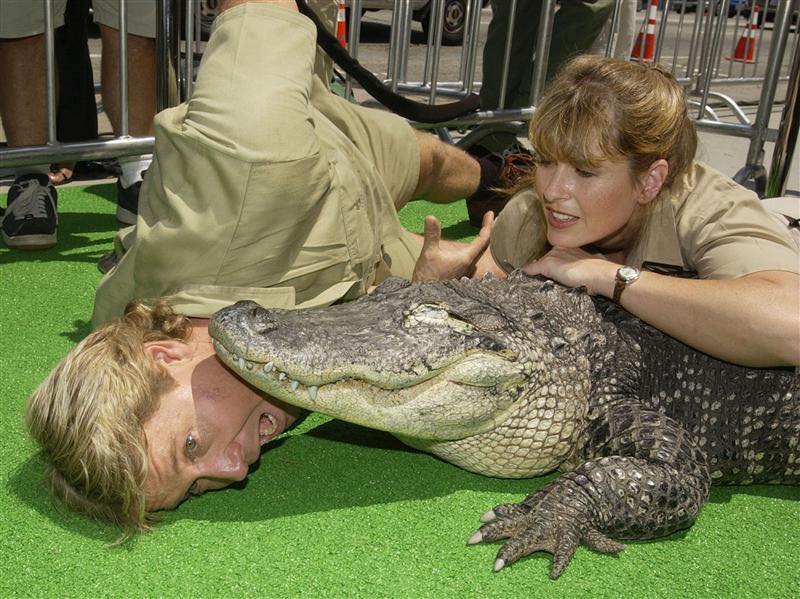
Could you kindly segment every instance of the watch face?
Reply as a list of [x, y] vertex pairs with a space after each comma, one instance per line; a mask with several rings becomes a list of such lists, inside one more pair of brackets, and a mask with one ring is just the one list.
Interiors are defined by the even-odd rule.
[[618, 273], [618, 278], [627, 283], [637, 279], [639, 275], [639, 270], [634, 267], [625, 265], [619, 268]]

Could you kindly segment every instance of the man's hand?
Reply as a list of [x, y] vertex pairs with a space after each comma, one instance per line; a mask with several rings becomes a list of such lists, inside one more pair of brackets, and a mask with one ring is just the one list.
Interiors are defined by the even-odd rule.
[[416, 263], [412, 279], [413, 282], [453, 279], [471, 275], [476, 262], [487, 248], [489, 243], [491, 230], [494, 220], [493, 212], [487, 212], [484, 216], [481, 229], [477, 237], [468, 244], [454, 241], [442, 240], [441, 235], [441, 226], [438, 220], [432, 216], [427, 216], [425, 220], [423, 243], [420, 256]]
[[557, 282], [570, 287], [585, 286], [591, 295], [599, 294], [612, 298], [616, 272], [620, 265], [610, 261], [600, 255], [592, 255], [579, 248], [555, 247], [539, 259], [524, 266], [522, 270], [528, 274], [533, 275], [540, 274]]

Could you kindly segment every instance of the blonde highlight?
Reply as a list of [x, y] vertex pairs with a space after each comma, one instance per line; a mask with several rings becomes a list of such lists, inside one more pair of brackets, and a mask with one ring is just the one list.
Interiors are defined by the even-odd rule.
[[162, 301], [151, 307], [139, 302], [130, 303], [122, 317], [93, 331], [63, 358], [29, 398], [26, 411], [26, 421], [30, 434], [39, 444], [49, 488], [54, 496], [71, 509], [96, 519], [112, 523], [122, 530], [118, 543], [138, 532], [149, 530], [156, 518], [147, 510], [144, 488], [148, 468], [147, 445], [141, 426], [157, 408], [162, 394], [172, 388], [174, 382], [167, 372], [153, 361], [145, 351], [145, 342], [167, 339], [187, 340], [192, 326], [188, 318], [175, 314], [167, 303]]

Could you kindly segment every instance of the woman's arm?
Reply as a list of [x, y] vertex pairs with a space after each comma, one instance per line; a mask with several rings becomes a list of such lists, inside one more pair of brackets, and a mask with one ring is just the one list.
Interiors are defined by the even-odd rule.
[[[762, 271], [731, 279], [683, 279], [645, 272], [625, 290], [620, 303], [625, 309], [664, 332], [697, 349], [715, 357], [745, 366], [800, 366], [800, 275], [784, 271]], [[555, 248], [543, 258], [525, 266], [523, 270], [530, 274], [541, 274], [569, 286], [586, 286], [589, 292], [612, 298], [616, 272], [620, 265], [604, 259], [593, 257], [581, 250], [561, 248]]]

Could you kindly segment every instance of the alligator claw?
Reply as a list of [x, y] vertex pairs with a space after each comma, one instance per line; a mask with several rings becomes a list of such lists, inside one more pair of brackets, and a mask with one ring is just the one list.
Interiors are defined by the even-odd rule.
[[610, 538], [591, 526], [580, 512], [567, 509], [557, 509], [548, 501], [542, 502], [547, 494], [539, 492], [519, 504], [502, 504], [484, 514], [480, 520], [485, 523], [468, 540], [469, 545], [507, 539], [497, 554], [493, 568], [496, 572], [533, 553], [544, 552], [553, 555], [549, 578], [556, 579], [562, 574], [580, 544], [600, 553], [613, 554], [623, 551], [624, 545]]
[[483, 523], [488, 523], [496, 519], [497, 518], [497, 514], [494, 510], [490, 510], [486, 512], [480, 517], [480, 521]]
[[481, 531], [480, 530], [473, 533], [473, 535], [468, 539], [467, 543], [468, 545], [472, 545], [480, 543], [484, 540], [483, 539]]

